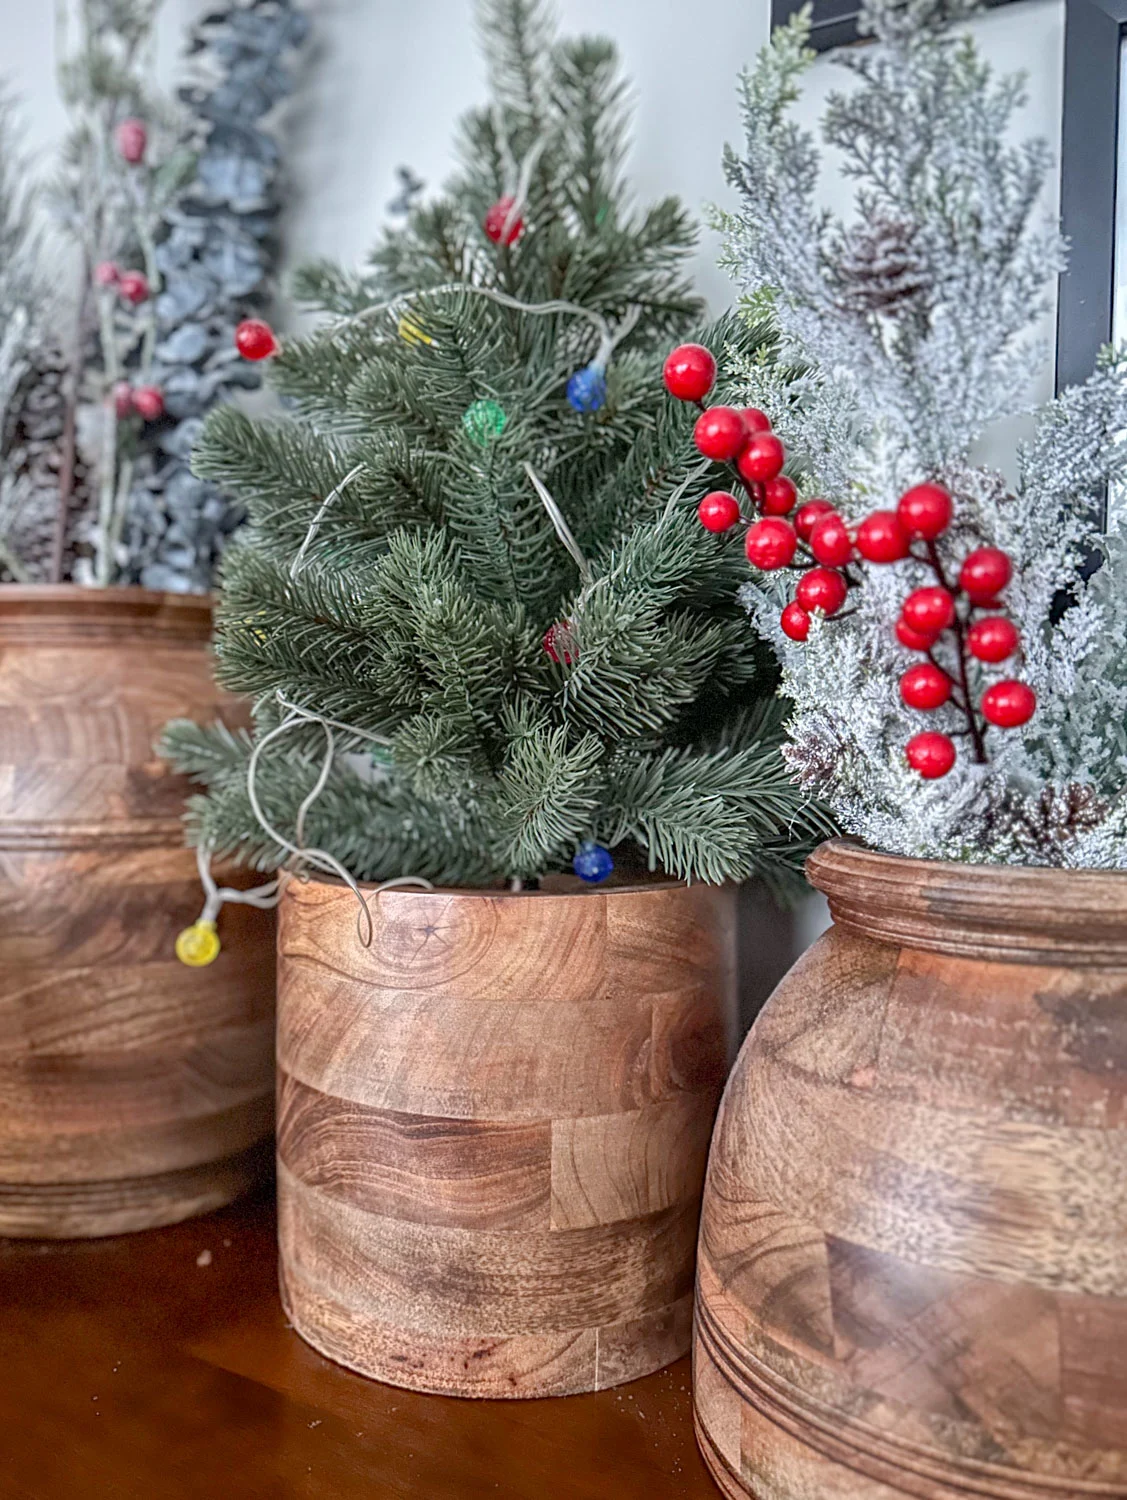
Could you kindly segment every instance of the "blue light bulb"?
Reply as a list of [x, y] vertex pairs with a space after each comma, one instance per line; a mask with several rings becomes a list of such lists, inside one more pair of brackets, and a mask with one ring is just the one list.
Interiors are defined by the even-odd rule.
[[598, 410], [606, 403], [607, 387], [605, 371], [599, 364], [592, 363], [572, 374], [567, 383], [566, 392], [569, 404], [579, 413], [590, 413]]
[[593, 884], [600, 883], [610, 875], [614, 867], [613, 858], [607, 849], [592, 841], [583, 841], [573, 860], [573, 868], [577, 876], [586, 882]]

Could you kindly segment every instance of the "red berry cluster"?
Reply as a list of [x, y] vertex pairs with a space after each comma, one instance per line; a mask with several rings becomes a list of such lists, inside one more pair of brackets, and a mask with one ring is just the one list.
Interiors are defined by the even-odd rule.
[[102, 261], [94, 267], [93, 278], [96, 285], [106, 290], [115, 289], [124, 301], [137, 306], [149, 299], [150, 287], [146, 276], [141, 271], [123, 271], [114, 261]]
[[[795, 486], [782, 472], [786, 450], [759, 409], [702, 408], [717, 374], [713, 356], [700, 345], [681, 345], [670, 354], [664, 366], [664, 383], [673, 396], [703, 405], [693, 434], [698, 448], [707, 458], [733, 465], [759, 518], [748, 525], [744, 546], [750, 563], [762, 570], [794, 569], [801, 574], [793, 598], [781, 613], [782, 632], [797, 643], [807, 639], [815, 610], [827, 617], [840, 615], [850, 589], [862, 583], [852, 563], [890, 564], [911, 557], [930, 566], [936, 583], [914, 590], [905, 600], [894, 631], [901, 645], [927, 658], [904, 672], [900, 680], [901, 699], [911, 708], [930, 712], [950, 702], [961, 714], [976, 762], [987, 761], [983, 723], [1010, 729], [1028, 722], [1037, 707], [1033, 690], [1017, 679], [1004, 679], [986, 689], [976, 709], [971, 694], [967, 656], [989, 665], [1005, 661], [1019, 649], [1019, 631], [1003, 613], [999, 596], [1011, 578], [1010, 558], [997, 547], [979, 547], [967, 555], [954, 582], [947, 578], [936, 543], [952, 522], [951, 495], [937, 484], [919, 484], [902, 495], [895, 510], [877, 510], [852, 529], [828, 501], [816, 498], [798, 505]], [[926, 780], [946, 776], [956, 761], [955, 743], [948, 735], [929, 731], [914, 735], [906, 747], [907, 760]], [[698, 504], [698, 519], [711, 532], [724, 533], [745, 519], [740, 502], [732, 491], [715, 490]], [[935, 659], [940, 646], [954, 665], [951, 673]]]
[[115, 414], [120, 422], [135, 414], [147, 422], [157, 421], [164, 414], [164, 401], [163, 394], [159, 387], [151, 385], [132, 386], [126, 381], [121, 381], [114, 385], [112, 394]]

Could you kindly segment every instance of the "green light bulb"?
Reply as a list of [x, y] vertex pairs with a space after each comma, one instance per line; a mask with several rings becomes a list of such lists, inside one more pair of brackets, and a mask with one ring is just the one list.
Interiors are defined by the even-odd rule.
[[485, 448], [501, 434], [507, 419], [504, 409], [498, 402], [490, 399], [482, 399], [474, 402], [468, 407], [463, 415], [463, 425], [467, 435], [474, 445]]

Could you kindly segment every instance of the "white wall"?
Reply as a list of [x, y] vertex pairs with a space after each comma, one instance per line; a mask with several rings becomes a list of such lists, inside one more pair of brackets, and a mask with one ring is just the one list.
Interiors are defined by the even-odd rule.
[[[484, 96], [484, 77], [473, 34], [471, 0], [309, 0], [316, 31], [302, 93], [291, 120], [287, 260], [291, 264], [310, 256], [330, 255], [355, 264], [375, 240], [399, 163], [408, 163], [432, 186], [449, 172], [452, 131], [458, 113]], [[637, 101], [633, 180], [643, 201], [674, 191], [695, 209], [729, 198], [720, 167], [722, 144], [740, 139], [735, 76], [768, 35], [768, 0], [699, 0], [689, 9], [679, 0], [557, 0], [564, 29], [604, 31], [618, 41]], [[998, 67], [1029, 70], [1031, 99], [1020, 126], [1059, 140], [1063, 0], [1022, 0], [985, 16], [974, 24], [987, 58]], [[25, 99], [29, 141], [45, 169], [66, 124], [54, 82], [54, 6], [46, 0], [0, 0], [0, 24], [6, 39], [0, 69]], [[209, 0], [165, 0], [159, 31], [158, 77], [167, 85], [174, 78], [178, 41], [186, 24], [207, 9]], [[715, 242], [707, 235], [697, 259], [698, 282], [716, 311], [730, 299], [727, 278], [715, 268]], [[801, 111], [812, 121], [842, 74], [827, 57], [815, 64]], [[844, 195], [828, 176], [826, 197], [836, 204]]]

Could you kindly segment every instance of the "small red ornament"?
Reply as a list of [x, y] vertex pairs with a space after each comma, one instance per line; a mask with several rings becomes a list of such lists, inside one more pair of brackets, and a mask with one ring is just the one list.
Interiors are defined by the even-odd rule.
[[797, 491], [793, 482], [783, 474], [763, 483], [761, 506], [763, 513], [768, 515], [783, 516], [789, 515], [797, 499]]
[[105, 288], [117, 286], [121, 274], [120, 269], [114, 261], [103, 261], [96, 265], [93, 272], [93, 279], [96, 285]]
[[796, 601], [791, 601], [782, 611], [780, 622], [782, 630], [787, 637], [797, 642], [803, 642], [808, 638], [811, 622], [811, 618], [808, 612]]
[[503, 242], [510, 247], [517, 241], [524, 229], [524, 221], [518, 214], [505, 226], [516, 201], [510, 194], [499, 199], [488, 211], [483, 222], [484, 231], [489, 239], [496, 244]]
[[955, 618], [954, 600], [948, 590], [936, 586], [917, 589], [907, 597], [902, 607], [903, 619], [910, 628], [923, 634], [937, 635], [952, 624]]
[[782, 518], [768, 517], [755, 522], [748, 531], [745, 547], [747, 557], [753, 565], [765, 571], [776, 570], [789, 564], [793, 559], [797, 545], [797, 538], [793, 527]]
[[771, 420], [765, 412], [758, 408], [752, 407], [742, 408], [741, 414], [744, 420], [746, 432], [749, 436], [757, 433], [770, 432], [772, 428]]
[[935, 484], [925, 483], [909, 489], [899, 500], [896, 513], [902, 525], [910, 535], [933, 540], [946, 530], [952, 518], [953, 508], [951, 496], [945, 489]]
[[737, 460], [738, 471], [744, 479], [765, 482], [779, 475], [785, 462], [785, 450], [782, 443], [773, 432], [754, 434], [747, 442]]
[[989, 723], [1004, 728], [1014, 728], [1023, 725], [1032, 717], [1037, 705], [1036, 695], [1027, 685], [1017, 680], [1009, 679], [994, 684], [984, 693], [981, 704], [982, 713]]
[[118, 125], [115, 134], [115, 141], [119, 155], [129, 164], [138, 164], [144, 159], [147, 143], [147, 130], [144, 122], [139, 119], [131, 117], [124, 120]]
[[114, 385], [112, 395], [116, 419], [121, 422], [131, 416], [133, 412], [133, 390], [127, 381], [120, 381]]
[[959, 574], [959, 584], [974, 603], [992, 602], [1008, 583], [1013, 571], [1008, 555], [996, 547], [982, 547], [971, 552], [965, 560]]
[[857, 530], [856, 544], [859, 554], [868, 561], [881, 564], [893, 563], [906, 557], [909, 552], [909, 537], [896, 513], [889, 510], [878, 510], [862, 521]]
[[145, 275], [137, 271], [129, 271], [120, 275], [118, 286], [119, 293], [124, 300], [135, 306], [139, 305], [147, 300], [150, 294], [149, 284]]
[[830, 567], [838, 567], [847, 563], [853, 555], [853, 544], [843, 520], [837, 513], [823, 516], [814, 526], [810, 538], [810, 548], [818, 562]]
[[917, 631], [907, 624], [902, 617], [896, 621], [895, 634], [902, 645], [911, 650], [924, 652], [930, 650], [936, 639], [936, 633]]
[[815, 525], [824, 517], [835, 512], [831, 502], [824, 499], [813, 499], [800, 506], [795, 514], [794, 521], [796, 530], [801, 540], [809, 543]]
[[911, 737], [906, 747], [906, 755], [909, 763], [925, 780], [935, 780], [944, 777], [955, 765], [956, 751], [954, 743], [947, 735], [932, 731], [926, 731]]
[[545, 652], [554, 663], [570, 665], [577, 661], [579, 656], [579, 647], [573, 631], [572, 621], [566, 619], [550, 626], [543, 636], [542, 644]]
[[796, 600], [808, 613], [818, 608], [827, 616], [832, 616], [842, 607], [847, 596], [847, 584], [840, 573], [824, 567], [817, 567], [805, 572], [796, 589]]
[[688, 343], [677, 347], [667, 356], [663, 368], [663, 381], [668, 392], [677, 399], [692, 402], [702, 401], [715, 384], [717, 369], [716, 362], [709, 350], [698, 344]]
[[1006, 659], [1016, 651], [1020, 638], [1018, 630], [1007, 617], [999, 615], [993, 615], [977, 620], [967, 632], [967, 645], [972, 655], [983, 662], [998, 663]]
[[132, 393], [132, 404], [134, 411], [147, 422], [155, 421], [163, 415], [164, 409], [163, 395], [159, 388], [151, 385], [136, 387]]
[[701, 413], [694, 426], [694, 440], [698, 449], [705, 457], [718, 462], [728, 462], [735, 458], [746, 442], [747, 435], [742, 414], [733, 408], [725, 406], [715, 406]]
[[698, 518], [707, 531], [720, 534], [730, 529], [739, 519], [741, 514], [739, 502], [732, 493], [724, 491], [714, 491], [704, 496], [698, 506]]
[[237, 351], [244, 358], [251, 361], [263, 360], [277, 352], [278, 344], [274, 332], [268, 323], [259, 319], [245, 319], [239, 323], [235, 331], [234, 340]]
[[909, 668], [900, 678], [900, 690], [902, 699], [907, 706], [920, 710], [933, 710], [947, 702], [951, 692], [951, 681], [947, 674], [932, 662], [924, 662]]

